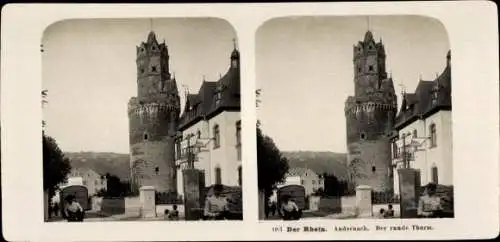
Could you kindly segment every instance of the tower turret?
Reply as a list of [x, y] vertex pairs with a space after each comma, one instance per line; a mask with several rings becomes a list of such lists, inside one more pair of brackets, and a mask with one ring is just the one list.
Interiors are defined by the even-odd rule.
[[236, 46], [236, 41], [237, 40], [233, 39], [233, 50], [231, 54], [231, 68], [239, 68], [240, 64], [240, 54]]
[[137, 81], [137, 96], [130, 99], [128, 108], [130, 136], [130, 154], [131, 160], [130, 165], [132, 182], [136, 189], [141, 186], [154, 186], [158, 192], [176, 192], [176, 175], [174, 149], [175, 145], [174, 140], [177, 129], [180, 111], [180, 99], [175, 78], [171, 78], [169, 71], [169, 56], [167, 47], [165, 43], [158, 43], [155, 32], [151, 31], [147, 36], [147, 40], [136, 47]]
[[384, 46], [381, 41], [376, 43], [371, 31], [367, 31], [363, 40], [353, 46], [354, 81], [355, 87], [355, 93], [346, 100], [345, 107], [349, 171], [352, 185], [369, 185], [376, 191], [392, 191], [392, 181], [389, 175], [391, 160], [390, 142], [386, 134], [392, 130], [397, 108], [395, 91], [392, 78], [387, 78], [385, 62], [386, 58]]

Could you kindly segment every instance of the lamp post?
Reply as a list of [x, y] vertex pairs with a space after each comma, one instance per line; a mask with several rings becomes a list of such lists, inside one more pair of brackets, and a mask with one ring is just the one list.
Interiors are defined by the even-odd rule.
[[400, 204], [401, 218], [417, 218], [417, 210], [418, 202], [420, 195], [421, 178], [420, 177], [420, 170], [418, 169], [411, 168], [409, 163], [410, 161], [408, 154], [408, 149], [412, 149], [410, 154], [414, 154], [427, 138], [424, 138], [423, 142], [418, 142], [415, 140], [420, 140], [423, 138], [412, 137], [408, 145], [406, 141], [407, 135], [402, 135], [402, 156], [403, 168], [398, 169], [399, 184], [400, 196]]

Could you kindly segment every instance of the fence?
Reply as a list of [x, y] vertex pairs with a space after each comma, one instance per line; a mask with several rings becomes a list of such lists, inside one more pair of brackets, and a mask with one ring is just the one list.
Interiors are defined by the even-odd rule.
[[160, 192], [156, 192], [155, 195], [155, 200], [157, 205], [161, 205], [178, 204], [183, 204], [183, 197], [181, 196], [179, 196], [175, 193]]
[[395, 195], [391, 192], [372, 192], [372, 204], [399, 204], [400, 200], [400, 197], [397, 195]]
[[115, 198], [107, 197], [109, 198], [104, 198], [102, 199], [100, 212], [105, 215], [110, 216], [110, 215], [123, 214], [125, 213], [125, 198], [121, 197]]

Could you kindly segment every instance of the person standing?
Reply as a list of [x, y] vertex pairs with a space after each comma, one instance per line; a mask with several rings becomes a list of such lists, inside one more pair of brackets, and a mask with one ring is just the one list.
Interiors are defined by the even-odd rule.
[[442, 203], [441, 199], [436, 193], [437, 186], [433, 183], [430, 183], [426, 186], [425, 190], [424, 195], [420, 197], [418, 205], [418, 208], [417, 213], [419, 217], [424, 218], [436, 218], [441, 216], [441, 213], [443, 209], [442, 207]]
[[228, 206], [228, 202], [226, 197], [221, 195], [223, 188], [224, 187], [220, 184], [215, 184], [213, 190], [213, 194], [212, 196], [208, 196], [205, 201], [204, 214], [205, 217], [210, 220], [224, 220], [227, 216], [229, 211]]

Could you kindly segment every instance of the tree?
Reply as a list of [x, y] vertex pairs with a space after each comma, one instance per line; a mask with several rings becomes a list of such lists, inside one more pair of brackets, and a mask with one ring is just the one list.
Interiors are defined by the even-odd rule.
[[271, 192], [276, 183], [283, 181], [287, 172], [289, 168], [288, 162], [286, 157], [284, 157], [271, 138], [263, 134], [259, 126], [257, 126], [257, 152], [258, 174], [258, 186], [259, 190], [263, 191], [267, 196]]
[[[49, 197], [53, 196], [61, 183], [66, 182], [67, 178], [66, 176], [70, 172], [71, 168], [69, 159], [65, 157], [63, 153], [58, 146], [56, 142], [52, 137], [45, 135], [45, 133], [42, 129], [43, 141], [43, 183], [44, 191], [49, 191]], [[47, 102], [48, 90], [41, 90], [42, 102], [42, 108]], [[45, 127], [45, 121], [42, 121], [42, 128]]]
[[53, 138], [43, 134], [43, 184], [44, 190], [49, 192], [49, 197], [53, 196], [61, 183], [66, 182], [67, 178], [66, 177], [69, 172], [70, 172], [71, 168], [70, 162], [68, 158], [64, 156], [63, 152], [61, 151], [56, 142]]

